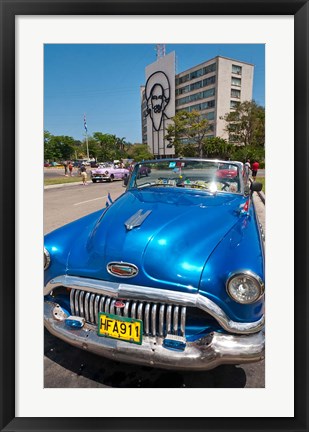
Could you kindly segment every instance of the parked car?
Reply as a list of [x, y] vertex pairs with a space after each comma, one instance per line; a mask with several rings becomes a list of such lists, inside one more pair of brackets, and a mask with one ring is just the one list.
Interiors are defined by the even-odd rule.
[[52, 165], [48, 162], [44, 162], [44, 167], [49, 167]]
[[98, 181], [102, 182], [103, 181], [107, 181], [111, 182], [115, 180], [121, 180], [128, 176], [129, 176], [129, 170], [124, 168], [121, 168], [114, 164], [101, 164], [97, 169], [93, 170], [91, 170], [91, 178], [93, 183], [96, 183]]
[[[227, 162], [235, 168], [236, 175], [232, 178], [218, 178], [219, 161], [186, 158], [148, 161], [136, 165], [130, 177], [125, 178], [126, 192], [105, 208], [82, 218], [46, 235], [44, 253], [44, 320], [46, 328], [54, 335], [74, 346], [119, 361], [168, 369], [191, 370], [208, 370], [223, 364], [238, 364], [259, 361], [264, 357], [264, 251], [262, 235], [252, 200], [252, 192], [261, 190], [261, 183], [249, 183], [249, 179], [243, 175], [243, 164], [239, 162]], [[151, 168], [151, 176], [139, 177], [140, 170]]]
[[237, 176], [238, 175], [238, 171], [236, 166], [232, 164], [226, 163], [221, 163], [218, 167], [218, 169], [216, 173], [216, 176], [219, 178], [233, 178]]
[[142, 177], [143, 176], [144, 176], [148, 177], [151, 172], [151, 168], [148, 166], [146, 166], [142, 165], [139, 169], [138, 174], [138, 178]]

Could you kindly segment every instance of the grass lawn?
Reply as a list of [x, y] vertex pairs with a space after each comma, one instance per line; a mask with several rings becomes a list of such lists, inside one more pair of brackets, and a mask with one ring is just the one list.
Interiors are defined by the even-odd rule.
[[[59, 184], [71, 183], [75, 183], [78, 182], [82, 183], [82, 177], [80, 176], [67, 177], [63, 176], [64, 177], [54, 178], [48, 178], [44, 179], [44, 186]], [[89, 180], [89, 175], [88, 178]]]

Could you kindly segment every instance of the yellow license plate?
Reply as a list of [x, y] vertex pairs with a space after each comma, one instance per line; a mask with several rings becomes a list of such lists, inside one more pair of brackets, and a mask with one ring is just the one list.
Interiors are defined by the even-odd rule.
[[142, 344], [143, 322], [140, 320], [104, 313], [100, 313], [98, 323], [98, 335], [120, 340], [134, 343], [138, 344]]

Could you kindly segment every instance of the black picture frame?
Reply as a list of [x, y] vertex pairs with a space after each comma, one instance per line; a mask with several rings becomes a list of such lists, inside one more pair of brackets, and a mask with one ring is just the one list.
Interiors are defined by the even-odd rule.
[[[0, 100], [1, 106], [1, 124], [0, 160], [2, 181], [0, 187], [1, 208], [0, 221], [0, 316], [1, 328], [0, 367], [0, 421], [1, 431], [88, 431], [97, 430], [107, 431], [155, 431], [190, 430], [224, 431], [233, 430], [308, 431], [308, 339], [308, 235], [308, 106], [308, 55], [309, 49], [308, 38], [309, 30], [308, 26], [309, 8], [308, 1], [290, 0], [238, 0], [234, 1], [222, 0], [188, 0], [124, 1], [112, 0], [108, 1], [66, 0], [62, 1], [42, 0], [1, 0], [0, 4], [1, 58], [0, 56], [1, 76]], [[15, 278], [15, 190], [14, 174], [8, 182], [6, 174], [8, 166], [14, 167], [15, 155], [15, 19], [16, 15], [119, 15], [119, 10], [121, 15], [293, 15], [295, 26], [295, 118], [295, 211], [295, 259], [294, 263], [295, 277], [295, 412], [294, 418], [245, 418], [160, 418], [160, 410], [154, 408], [153, 418], [25, 418], [15, 417], [15, 296], [14, 292]], [[289, 341], [285, 341], [282, 351], [290, 349]], [[287, 202], [281, 206], [292, 205], [287, 196]], [[284, 234], [284, 223], [282, 229]]]

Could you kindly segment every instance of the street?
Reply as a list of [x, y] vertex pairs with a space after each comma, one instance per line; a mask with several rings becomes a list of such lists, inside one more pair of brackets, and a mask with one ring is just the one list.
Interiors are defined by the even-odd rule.
[[[207, 372], [178, 372], [155, 369], [118, 363], [75, 348], [52, 336], [49, 332], [45, 330], [44, 365], [44, 388], [70, 388], [74, 387], [89, 388], [107, 387], [146, 388], [174, 388], [178, 387], [205, 388], [265, 388], [265, 362], [254, 363], [243, 366], [226, 365]], [[81, 183], [44, 188], [44, 230], [45, 234], [63, 225], [104, 207], [109, 192], [113, 200], [124, 192], [122, 181], [110, 183], [88, 183], [85, 187]], [[255, 205], [261, 224], [265, 225], [265, 215], [264, 206], [259, 197], [255, 194]]]

